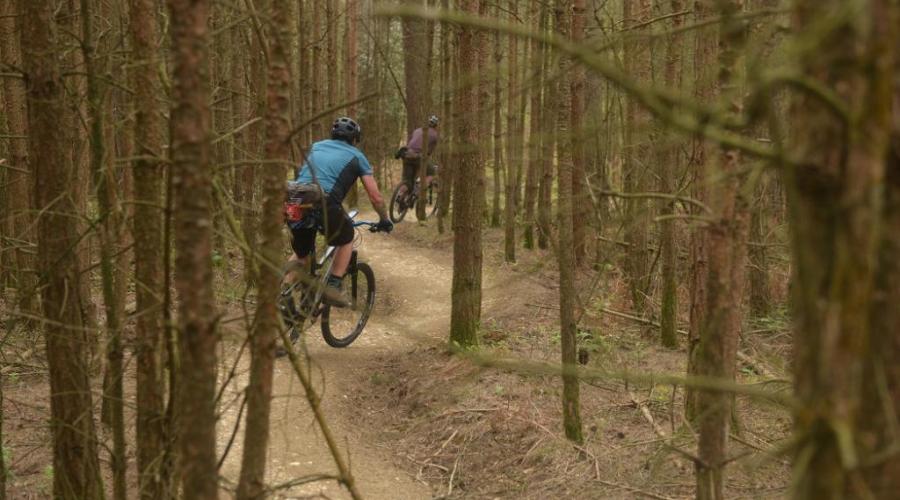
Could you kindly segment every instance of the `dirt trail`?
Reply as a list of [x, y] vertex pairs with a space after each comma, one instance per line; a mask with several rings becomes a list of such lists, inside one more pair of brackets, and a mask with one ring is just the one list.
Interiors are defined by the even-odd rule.
[[[354, 345], [344, 349], [333, 349], [322, 341], [318, 323], [306, 330], [305, 337], [310, 355], [317, 368], [313, 373], [332, 432], [350, 459], [354, 476], [364, 497], [368, 499], [414, 499], [431, 498], [431, 490], [395, 464], [402, 458], [365, 441], [355, 424], [374, 411], [368, 408], [354, 407], [348, 395], [364, 386], [370, 377], [371, 359], [387, 354], [405, 352], [412, 344], [436, 343], [446, 335], [450, 313], [450, 287], [452, 279], [452, 261], [450, 253], [411, 247], [396, 236], [364, 233], [360, 249], [360, 259], [372, 265], [376, 278], [376, 306], [366, 328]], [[332, 458], [308, 408], [302, 388], [285, 359], [276, 362], [267, 483], [272, 485], [281, 484], [311, 474], [337, 474]], [[236, 394], [246, 385], [249, 356], [244, 354], [235, 381], [229, 385], [219, 426], [220, 452], [225, 448], [238, 415], [239, 399]], [[333, 481], [322, 481], [281, 491], [283, 497], [294, 498], [320, 494], [329, 498], [349, 498], [348, 494]], [[223, 476], [236, 483], [239, 473], [243, 435], [241, 428], [222, 467]]]

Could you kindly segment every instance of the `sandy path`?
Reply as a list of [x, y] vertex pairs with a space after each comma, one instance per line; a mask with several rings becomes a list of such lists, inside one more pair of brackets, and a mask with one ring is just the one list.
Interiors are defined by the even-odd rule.
[[[332, 432], [350, 458], [355, 479], [365, 499], [413, 499], [432, 498], [429, 488], [398, 467], [394, 462], [404, 459], [366, 442], [354, 424], [374, 410], [352, 406], [347, 395], [369, 380], [370, 358], [405, 350], [412, 344], [439, 340], [446, 335], [450, 309], [449, 293], [452, 276], [452, 262], [449, 254], [407, 246], [398, 238], [387, 235], [364, 233], [359, 257], [372, 266], [376, 277], [376, 306], [365, 330], [353, 345], [344, 349], [333, 349], [322, 341], [318, 322], [305, 332], [308, 349], [317, 369], [314, 376]], [[316, 473], [337, 474], [332, 458], [308, 408], [302, 389], [285, 359], [276, 363], [268, 471], [268, 483], [275, 485]], [[220, 452], [225, 448], [238, 415], [238, 404], [229, 404], [246, 384], [249, 356], [245, 354], [239, 365], [239, 375], [226, 391], [225, 404], [219, 426]], [[324, 496], [328, 498], [349, 498], [348, 494], [332, 480], [281, 490], [280, 495], [287, 498]], [[238, 479], [243, 435], [240, 430], [222, 467], [222, 475], [233, 483]]]

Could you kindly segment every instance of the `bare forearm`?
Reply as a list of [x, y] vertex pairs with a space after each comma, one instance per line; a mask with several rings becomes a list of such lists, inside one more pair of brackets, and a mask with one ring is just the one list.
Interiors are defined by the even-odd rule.
[[383, 219], [387, 219], [388, 215], [385, 202], [380, 196], [377, 200], [372, 200], [372, 205], [374, 209], [379, 216], [379, 217]]

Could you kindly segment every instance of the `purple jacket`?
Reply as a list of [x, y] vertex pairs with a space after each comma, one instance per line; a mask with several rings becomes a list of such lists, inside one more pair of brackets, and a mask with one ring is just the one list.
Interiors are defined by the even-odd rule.
[[[414, 130], [406, 146], [408, 149], [407, 158], [416, 158], [422, 155], [423, 132], [421, 127]], [[429, 142], [428, 155], [432, 154], [439, 140], [439, 134], [436, 128], [429, 128]]]

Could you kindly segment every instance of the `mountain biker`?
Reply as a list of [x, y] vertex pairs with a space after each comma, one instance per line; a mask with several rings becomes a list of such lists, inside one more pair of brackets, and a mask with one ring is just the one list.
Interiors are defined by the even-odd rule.
[[[423, 129], [420, 127], [415, 129], [407, 142], [403, 159], [403, 179], [412, 190], [423, 156]], [[432, 155], [440, 139], [438, 129], [439, 119], [435, 114], [428, 117], [428, 157]], [[428, 163], [426, 170], [426, 177], [424, 186], [429, 186], [436, 172], [436, 166], [433, 161]]]
[[[345, 307], [350, 303], [342, 291], [342, 280], [347, 271], [352, 254], [352, 245], [355, 234], [352, 221], [343, 209], [342, 201], [357, 179], [361, 179], [370, 200], [380, 219], [375, 228], [379, 231], [389, 232], [394, 228], [386, 210], [384, 200], [373, 177], [373, 171], [365, 155], [355, 147], [361, 137], [361, 127], [350, 117], [340, 117], [332, 124], [331, 139], [315, 142], [311, 147], [307, 158], [297, 175], [296, 182], [318, 184], [326, 196], [322, 207], [299, 221], [290, 223], [294, 255], [290, 259], [305, 264], [307, 258], [313, 249], [318, 226], [325, 236], [328, 244], [336, 247], [331, 272], [327, 279], [323, 302], [332, 306]], [[318, 217], [322, 224], [317, 224], [309, 217]]]

